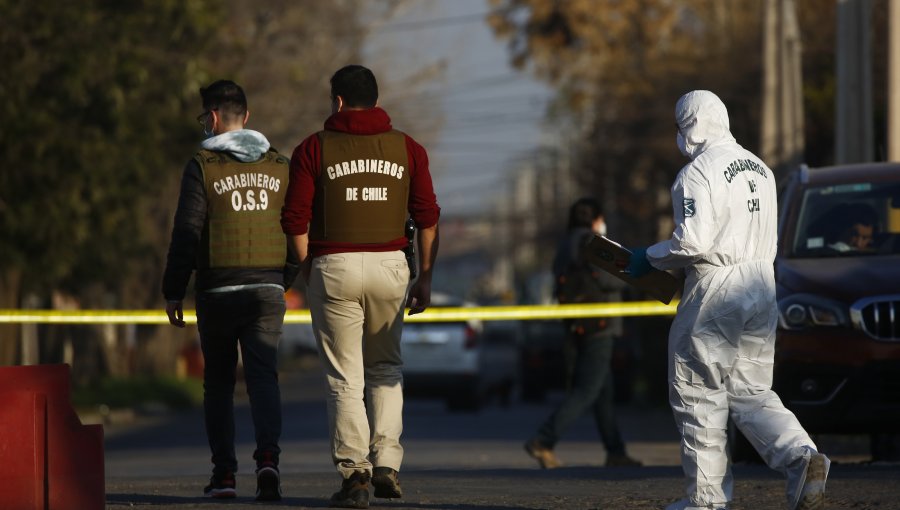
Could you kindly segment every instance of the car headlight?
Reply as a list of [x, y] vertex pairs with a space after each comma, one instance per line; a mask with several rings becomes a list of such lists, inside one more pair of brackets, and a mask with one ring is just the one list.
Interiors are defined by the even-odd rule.
[[850, 325], [847, 306], [840, 302], [809, 294], [796, 294], [778, 301], [779, 318], [781, 327], [790, 330], [796, 330], [814, 326], [820, 326], [833, 327]]

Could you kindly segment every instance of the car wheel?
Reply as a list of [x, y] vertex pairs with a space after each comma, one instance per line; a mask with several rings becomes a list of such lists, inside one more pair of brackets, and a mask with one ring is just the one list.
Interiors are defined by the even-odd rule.
[[522, 395], [522, 401], [532, 403], [543, 403], [546, 399], [546, 391], [540, 388], [534, 387], [527, 388], [523, 388]]
[[873, 462], [893, 462], [900, 461], [900, 435], [887, 433], [878, 433], [870, 435], [870, 453]]
[[525, 370], [520, 370], [520, 386], [521, 400], [525, 402], [542, 403], [546, 397], [546, 388], [543, 379], [532, 372]]
[[475, 412], [481, 409], [484, 404], [485, 396], [478, 389], [476, 384], [475, 386], [448, 397], [446, 401], [447, 409], [452, 412]]
[[501, 384], [498, 389], [497, 393], [500, 406], [504, 408], [509, 408], [514, 399], [514, 394], [516, 390], [516, 383], [512, 379]]

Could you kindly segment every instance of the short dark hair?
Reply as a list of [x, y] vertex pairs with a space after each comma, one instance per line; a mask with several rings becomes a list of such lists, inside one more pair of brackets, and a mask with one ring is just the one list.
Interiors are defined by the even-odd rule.
[[569, 229], [580, 227], [591, 227], [594, 221], [603, 214], [602, 208], [600, 204], [596, 199], [589, 197], [584, 197], [577, 200], [570, 208], [568, 226]]
[[338, 70], [330, 79], [332, 99], [341, 96], [345, 106], [352, 108], [372, 108], [377, 104], [378, 94], [378, 86], [374, 75], [370, 69], [360, 65], [348, 65]]
[[246, 115], [247, 109], [247, 101], [243, 90], [239, 85], [232, 81], [228, 80], [218, 80], [206, 87], [201, 87], [200, 92], [203, 108], [208, 111], [216, 110], [221, 115], [231, 120], [235, 118], [242, 118]]
[[861, 202], [852, 203], [848, 202], [843, 202], [828, 210], [825, 214], [821, 216], [808, 228], [808, 237], [824, 236], [826, 243], [830, 244], [840, 241], [847, 230], [858, 224], [873, 227], [877, 232], [878, 214], [871, 205]]

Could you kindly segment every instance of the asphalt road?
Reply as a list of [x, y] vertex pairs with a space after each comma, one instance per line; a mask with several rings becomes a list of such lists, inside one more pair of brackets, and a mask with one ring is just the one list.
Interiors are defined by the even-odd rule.
[[[373, 500], [372, 507], [415, 509], [659, 509], [682, 496], [683, 481], [678, 461], [677, 433], [668, 408], [626, 406], [621, 409], [620, 420], [630, 454], [645, 463], [643, 468], [603, 468], [605, 454], [588, 416], [577, 423], [556, 449], [565, 466], [555, 470], [542, 470], [523, 452], [522, 445], [562, 396], [553, 393], [542, 405], [517, 403], [505, 408], [493, 404], [477, 413], [448, 413], [440, 401], [412, 399], [406, 401], [403, 442], [406, 452], [401, 478], [406, 496], [401, 500]], [[107, 509], [142, 508], [169, 510], [196, 508], [260, 509], [264, 505], [253, 501], [252, 428], [245, 399], [239, 399], [237, 410], [238, 456], [238, 499], [225, 502], [202, 499], [201, 491], [211, 473], [201, 411], [143, 416], [132, 422], [107, 425], [105, 442]], [[321, 377], [315, 370], [282, 375], [284, 418], [281, 467], [284, 501], [267, 506], [301, 508], [327, 508], [328, 498], [341, 481], [330, 462]], [[900, 464], [870, 464], [865, 442], [858, 438], [823, 438], [819, 438], [820, 448], [834, 460], [828, 486], [828, 509], [900, 509]], [[783, 481], [779, 474], [758, 465], [736, 465], [735, 510], [784, 508]]]

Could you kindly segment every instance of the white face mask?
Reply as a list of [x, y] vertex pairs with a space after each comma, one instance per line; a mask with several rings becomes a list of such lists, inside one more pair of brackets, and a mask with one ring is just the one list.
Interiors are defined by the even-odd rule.
[[686, 145], [686, 141], [679, 130], [676, 135], [676, 143], [680, 152], [685, 156], [689, 156]]

